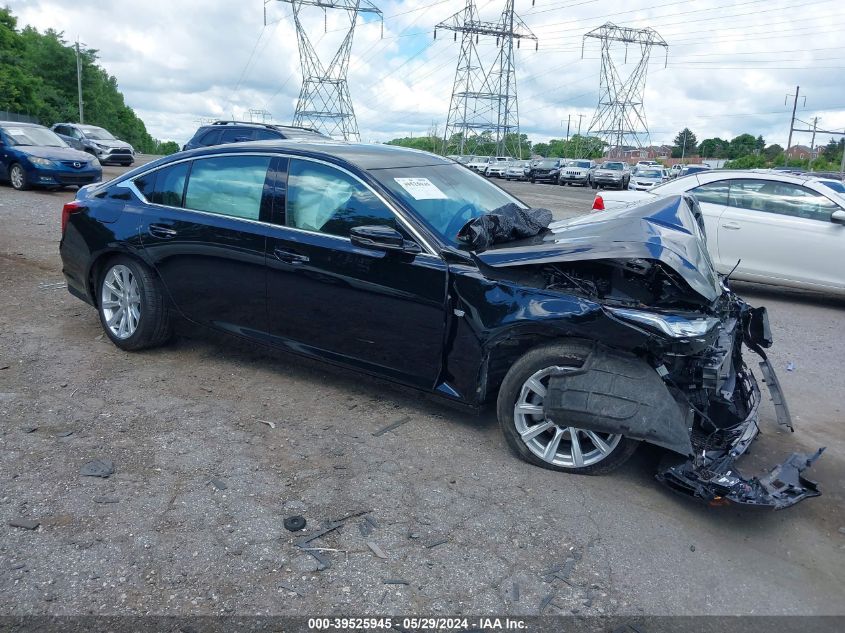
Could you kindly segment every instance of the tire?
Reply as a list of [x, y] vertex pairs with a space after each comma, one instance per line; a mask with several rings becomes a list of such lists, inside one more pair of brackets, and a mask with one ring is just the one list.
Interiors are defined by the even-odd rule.
[[591, 182], [590, 185], [593, 190], [597, 190], [598, 188], [598, 184], [594, 182]]
[[22, 191], [29, 190], [31, 187], [26, 172], [19, 163], [14, 163], [9, 170], [9, 178], [11, 185], [15, 190]]
[[[172, 335], [170, 312], [159, 281], [146, 266], [136, 260], [123, 256], [108, 260], [99, 277], [97, 287], [97, 303], [101, 324], [105, 333], [116, 346], [124, 350], [133, 351], [155, 347], [164, 344]], [[115, 276], [123, 280], [123, 285], [128, 286], [127, 293], [120, 293], [122, 289]], [[137, 303], [131, 300], [133, 296], [139, 297]], [[132, 328], [133, 316], [134, 315], [134, 331]], [[109, 325], [109, 319], [113, 320], [112, 326]], [[120, 316], [121, 311], [125, 317]]]
[[[575, 341], [561, 341], [540, 346], [532, 349], [515, 362], [506, 375], [500, 387], [497, 402], [497, 415], [501, 429], [510, 448], [522, 459], [532, 464], [548, 469], [570, 473], [595, 475], [608, 473], [618, 468], [628, 460], [639, 446], [639, 442], [619, 435], [586, 432], [579, 429], [574, 429], [582, 454], [583, 466], [573, 466], [572, 432], [568, 427], [561, 433], [557, 424], [537, 419], [540, 414], [529, 414], [524, 418], [532, 418], [530, 430], [536, 426], [551, 424], [549, 429], [530, 438], [531, 448], [523, 439], [518, 430], [515, 410], [518, 400], [524, 397], [524, 392], [532, 393], [527, 384], [529, 380], [556, 366], [573, 367], [582, 366], [591, 349], [586, 343]], [[552, 459], [558, 463], [543, 458], [534, 451], [542, 451], [543, 442], [550, 443], [553, 437], [560, 435], [559, 447]], [[604, 445], [602, 449], [587, 433], [597, 437]], [[537, 392], [527, 396], [536, 400]], [[567, 464], [567, 446], [569, 450]]]
[[537, 181], [533, 178], [529, 178], [529, 182], [532, 184], [535, 184], [536, 182]]

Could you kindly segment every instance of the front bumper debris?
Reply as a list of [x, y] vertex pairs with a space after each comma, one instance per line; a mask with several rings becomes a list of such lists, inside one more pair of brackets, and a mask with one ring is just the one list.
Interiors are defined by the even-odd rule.
[[825, 449], [821, 448], [811, 455], [794, 453], [783, 463], [775, 467], [764, 477], [745, 478], [734, 466], [735, 458], [729, 456], [724, 460], [710, 468], [697, 468], [689, 461], [663, 469], [657, 475], [657, 479], [674, 490], [691, 496], [713, 505], [739, 504], [748, 506], [767, 507], [779, 510], [789, 507], [805, 499], [820, 496], [817, 483], [802, 475], [821, 455]]

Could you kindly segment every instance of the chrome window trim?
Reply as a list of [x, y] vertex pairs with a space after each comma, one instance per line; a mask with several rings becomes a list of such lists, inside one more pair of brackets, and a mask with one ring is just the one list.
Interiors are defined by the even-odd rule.
[[308, 161], [321, 164], [338, 170], [348, 175], [372, 193], [378, 200], [382, 202], [408, 232], [416, 239], [426, 252], [422, 253], [439, 259], [438, 253], [405, 216], [405, 215], [381, 194], [355, 174], [343, 167], [325, 160], [292, 154], [257, 152], [236, 152], [184, 158], [160, 165], [119, 182], [113, 186], [130, 189], [141, 201], [148, 205], [159, 208], [173, 209], [217, 217], [223, 217], [266, 226], [283, 228], [311, 235], [318, 235], [352, 242], [349, 237], [338, 236], [316, 231], [310, 231], [289, 226], [254, 220], [182, 207], [174, 207], [150, 202], [138, 189], [133, 180], [180, 163], [211, 158], [234, 156], [260, 156], [273, 158], [278, 157]]

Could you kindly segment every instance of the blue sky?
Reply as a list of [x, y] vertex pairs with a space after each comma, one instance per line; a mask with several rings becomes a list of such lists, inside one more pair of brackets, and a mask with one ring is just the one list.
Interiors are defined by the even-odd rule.
[[[807, 104], [799, 103], [799, 119], [820, 117], [819, 128], [845, 129], [845, 4], [834, 0], [670, 0], [535, 0], [516, 0], [517, 10], [540, 40], [538, 52], [528, 45], [516, 53], [521, 129], [535, 141], [564, 136], [567, 116], [587, 130], [599, 96], [599, 49], [593, 42], [581, 54], [582, 34], [608, 21], [637, 28], [652, 27], [670, 44], [667, 68], [661, 53], [653, 53], [646, 86], [645, 107], [653, 142], [669, 142], [686, 125], [701, 139], [714, 136], [731, 137], [746, 131], [785, 146], [791, 105], [783, 102], [799, 83]], [[116, 77], [129, 105], [137, 111], [155, 137], [183, 142], [191, 136], [201, 118], [246, 117], [250, 108], [269, 110], [277, 122], [290, 123], [300, 87], [299, 56], [289, 3], [269, 2], [265, 27], [262, 0], [210, 3], [206, 0], [147, 0], [143, 3], [102, 0], [5, 0], [23, 25], [56, 29], [99, 50], [101, 64]], [[350, 89], [363, 141], [384, 141], [398, 136], [419, 135], [445, 125], [459, 47], [446, 32], [433, 39], [433, 26], [465, 7], [463, 0], [390, 0], [377, 3], [385, 17], [383, 39], [381, 23], [365, 15], [357, 25], [349, 73]], [[303, 12], [312, 41], [326, 63], [341, 35], [346, 13], [312, 8]], [[477, 0], [484, 19], [497, 20], [505, 0]], [[481, 41], [479, 51], [492, 60], [496, 51], [494, 40]], [[796, 135], [793, 142], [809, 143], [809, 135]], [[819, 135], [817, 142], [825, 143], [830, 135]]]

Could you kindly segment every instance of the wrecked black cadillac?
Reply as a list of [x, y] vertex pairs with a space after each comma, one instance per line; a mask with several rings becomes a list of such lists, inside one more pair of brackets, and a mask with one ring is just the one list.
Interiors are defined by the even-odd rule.
[[777, 377], [764, 349], [773, 345], [766, 310], [747, 305], [715, 271], [706, 249], [703, 218], [693, 196], [676, 196], [621, 210], [556, 223], [533, 237], [513, 239], [512, 223], [529, 235], [538, 221], [534, 211], [504, 207], [504, 223], [493, 213], [469, 223], [457, 237], [471, 247], [483, 246], [472, 253], [485, 277], [510, 284], [520, 311], [529, 311], [556, 329], [560, 338], [528, 353], [513, 365], [504, 380], [498, 398], [498, 416], [509, 445], [523, 458], [542, 466], [571, 472], [604, 473], [616, 468], [631, 455], [640, 440], [669, 450], [657, 474], [658, 480], [677, 491], [715, 505], [733, 503], [782, 509], [819, 494], [818, 487], [802, 474], [821, 455], [823, 448], [811, 455], [795, 453], [764, 477], [745, 478], [734, 464], [757, 437], [761, 390], [743, 355], [743, 345], [758, 356], [760, 372], [774, 404], [778, 423], [792, 432], [792, 419]]
[[105, 335], [119, 348], [132, 352], [166, 343], [175, 316], [261, 344], [348, 367], [423, 390], [476, 409], [495, 401], [500, 424], [511, 447], [528, 462], [573, 473], [605, 473], [622, 464], [643, 441], [667, 449], [657, 479], [679, 492], [710, 503], [732, 503], [780, 509], [820, 493], [804, 473], [819, 455], [794, 454], [764, 477], [743, 477], [735, 464], [757, 435], [761, 390], [743, 355], [744, 348], [759, 356], [759, 372], [774, 403], [780, 425], [793, 427], [778, 379], [764, 351], [772, 342], [765, 309], [748, 306], [715, 272], [707, 253], [700, 211], [694, 198], [675, 196], [620, 210], [552, 224], [551, 211], [529, 208], [504, 190], [455, 162], [428, 153], [387, 146], [328, 141], [237, 143], [182, 152], [147, 164], [108, 182], [82, 188], [63, 209], [60, 251], [69, 292], [97, 308]]

